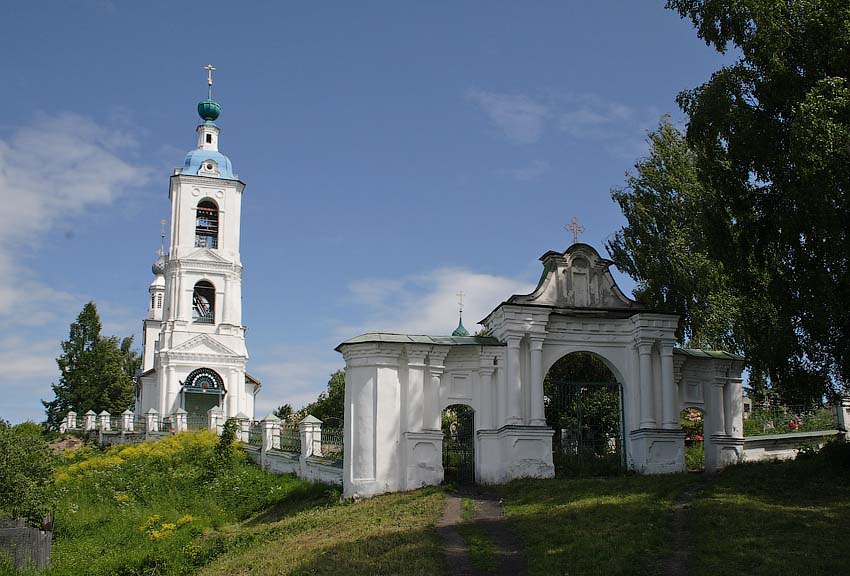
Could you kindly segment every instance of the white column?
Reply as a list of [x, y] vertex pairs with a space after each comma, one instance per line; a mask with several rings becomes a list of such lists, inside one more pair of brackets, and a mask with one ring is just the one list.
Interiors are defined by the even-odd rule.
[[544, 404], [544, 399], [543, 382], [544, 378], [542, 362], [542, 350], [544, 337], [532, 336], [530, 339], [530, 373], [531, 385], [530, 394], [530, 424], [533, 426], [546, 426]]
[[680, 429], [678, 410], [679, 403], [677, 386], [675, 386], [673, 376], [673, 342], [661, 342], [660, 347], [661, 362], [660, 360], [663, 412], [662, 427], [666, 429]]
[[[707, 391], [710, 397], [710, 405], [709, 409], [712, 413], [710, 433], [717, 435], [724, 435], [726, 431], [724, 408], [724, 378], [716, 377], [714, 381], [707, 385]], [[706, 417], [706, 424], [710, 420]]]
[[726, 432], [730, 437], [739, 438], [743, 438], [743, 399], [742, 378], [733, 376], [731, 373], [724, 390], [724, 404], [725, 426]]
[[428, 349], [422, 350], [406, 347], [408, 367], [407, 394], [407, 406], [403, 408], [407, 410], [406, 431], [420, 431], [429, 427], [425, 409], [425, 371], [427, 367], [425, 363], [425, 359]]
[[231, 374], [229, 372], [226, 377], [227, 393], [226, 402], [227, 406], [225, 418], [235, 417], [239, 413], [238, 400], [238, 392]]
[[506, 424], [511, 425], [518, 425], [522, 424], [522, 394], [520, 374], [520, 336], [507, 336], [507, 364], [506, 368], [507, 376], [507, 411]]
[[164, 414], [171, 414], [179, 407], [176, 401], [179, 390], [178, 389], [179, 384], [175, 375], [175, 369], [173, 365], [169, 365], [166, 370], [167, 397], [165, 409], [161, 412]]
[[640, 396], [640, 428], [655, 428], [656, 424], [655, 420], [654, 409], [652, 363], [651, 352], [652, 354], [652, 342], [640, 342], [638, 345], [639, 358]]
[[489, 400], [488, 405], [489, 418], [481, 423], [481, 428], [497, 428], [497, 422], [496, 405], [493, 400], [497, 394], [494, 385], [492, 378], [494, 371], [493, 358], [485, 355], [481, 360], [481, 364], [479, 370], [481, 393], [481, 397]]
[[221, 312], [220, 321], [223, 323], [231, 323], [231, 300], [230, 296], [231, 284], [231, 280], [229, 276], [225, 276], [224, 288], [221, 294]]
[[[442, 426], [441, 417], [440, 389], [444, 366], [431, 364], [429, 367], [430, 379], [430, 385], [426, 393], [427, 397], [425, 420], [425, 425], [427, 429], [434, 430], [441, 430]], [[432, 357], [431, 362], [437, 361], [442, 363], [443, 359], [436, 360]]]

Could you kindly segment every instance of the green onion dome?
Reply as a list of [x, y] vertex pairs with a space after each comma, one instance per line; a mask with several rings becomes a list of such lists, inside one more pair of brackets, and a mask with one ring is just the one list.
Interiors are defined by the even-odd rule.
[[215, 121], [220, 116], [221, 110], [221, 105], [217, 102], [211, 99], [202, 100], [198, 105], [198, 113], [201, 118], [206, 121]]

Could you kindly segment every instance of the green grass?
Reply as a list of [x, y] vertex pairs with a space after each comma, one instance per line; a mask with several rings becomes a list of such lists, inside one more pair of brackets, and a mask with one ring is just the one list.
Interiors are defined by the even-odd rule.
[[299, 574], [342, 576], [360, 574], [390, 574], [404, 576], [445, 574], [445, 568], [439, 539], [432, 527], [442, 514], [446, 495], [438, 487], [411, 492], [391, 494], [353, 503], [298, 513], [275, 522], [253, 528], [254, 536], [250, 546], [232, 550], [198, 572], [203, 576], [226, 576], [249, 574], [257, 576]]
[[581, 574], [657, 574], [660, 562], [671, 552], [668, 545], [671, 528], [671, 505], [676, 496], [696, 478], [685, 475], [665, 476], [625, 476], [617, 478], [533, 480], [515, 481], [501, 488], [505, 512], [524, 544], [530, 575]]
[[[55, 526], [50, 568], [43, 573], [47, 576], [85, 575], [178, 575], [189, 574], [231, 548], [245, 545], [254, 536], [249, 532], [230, 538], [228, 526], [261, 512], [267, 514], [284, 509], [286, 513], [338, 501], [338, 490], [322, 485], [308, 483], [291, 476], [277, 476], [266, 473], [249, 463], [239, 452], [229, 464], [215, 464], [214, 453], [217, 437], [208, 432], [177, 434], [161, 441], [113, 448], [102, 452], [87, 447], [64, 458], [57, 473], [58, 506], [55, 511]], [[12, 572], [7, 566], [0, 574]]]
[[485, 573], [491, 573], [495, 571], [497, 567], [497, 552], [495, 547], [482, 527], [472, 523], [462, 523], [457, 528], [466, 545], [470, 560], [474, 566]]
[[[446, 573], [439, 537], [432, 528], [443, 512], [446, 492], [440, 487], [382, 496], [357, 502], [339, 502], [339, 489], [263, 472], [238, 455], [228, 467], [214, 465], [215, 437], [207, 433], [188, 433], [154, 443], [110, 449], [103, 454], [88, 448], [65, 460], [56, 476], [61, 498], [57, 509], [52, 564], [44, 575], [170, 575], [198, 574], [207, 576], [301, 574], [344, 576], [360, 574], [437, 575]], [[850, 555], [843, 551], [850, 528], [850, 444], [833, 444], [816, 454], [805, 454], [796, 461], [747, 464], [729, 468], [715, 478], [697, 474], [518, 481], [496, 488], [504, 500], [504, 511], [515, 530], [532, 575], [575, 574], [657, 574], [662, 562], [671, 555], [672, 503], [687, 488], [705, 484], [688, 508], [689, 573], [698, 576], [801, 574], [850, 574]], [[463, 498], [461, 532], [474, 565], [484, 573], [495, 571], [499, 556], [485, 528], [475, 523], [475, 501]], [[0, 561], [0, 575], [14, 573]]]
[[850, 445], [831, 445], [818, 454], [793, 461], [746, 464], [726, 469], [715, 484], [695, 501], [689, 510], [692, 536], [691, 573], [697, 575], [787, 575], [850, 574], [850, 556], [847, 552], [847, 535], [850, 531]]

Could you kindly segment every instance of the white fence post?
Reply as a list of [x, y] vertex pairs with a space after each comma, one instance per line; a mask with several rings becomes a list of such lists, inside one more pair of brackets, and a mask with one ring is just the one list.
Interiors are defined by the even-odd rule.
[[299, 429], [301, 437], [301, 453], [300, 457], [301, 477], [306, 478], [310, 477], [307, 465], [307, 459], [316, 453], [315, 443], [319, 442], [319, 451], [317, 455], [320, 455], [321, 445], [321, 433], [322, 421], [311, 415], [307, 415], [299, 424]]
[[237, 421], [237, 439], [244, 443], [248, 443], [250, 434], [251, 422], [247, 415], [240, 412], [234, 417]]
[[208, 410], [208, 423], [209, 429], [213, 431], [220, 436], [221, 433], [221, 427], [223, 423], [223, 412], [221, 408], [217, 407], [214, 407]]
[[267, 452], [271, 450], [280, 448], [280, 419], [273, 414], [269, 413], [261, 422], [262, 428], [261, 455], [261, 466], [267, 469]]
[[77, 429], [77, 413], [73, 411], [69, 411], [67, 414], [66, 419], [67, 429]]
[[103, 432], [111, 430], [110, 423], [110, 414], [104, 409], [98, 416], [100, 430]]
[[186, 410], [182, 408], [178, 408], [173, 415], [173, 432], [177, 433], [185, 431], [188, 429], [188, 416]]
[[84, 414], [83, 419], [83, 428], [85, 432], [89, 432], [96, 429], [96, 419], [97, 415], [93, 410], [89, 410]]
[[850, 398], [841, 398], [834, 407], [836, 426], [838, 430], [844, 433], [847, 440], [850, 440]]
[[127, 409], [122, 414], [122, 432], [134, 432], [134, 413]]
[[145, 413], [146, 427], [146, 431], [148, 434], [159, 431], [159, 415], [157, 410], [153, 408], [149, 408]]

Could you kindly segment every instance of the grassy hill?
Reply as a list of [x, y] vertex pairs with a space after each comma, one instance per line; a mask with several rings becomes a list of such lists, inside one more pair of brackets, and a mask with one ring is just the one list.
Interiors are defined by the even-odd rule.
[[[57, 509], [53, 561], [46, 575], [180, 575], [365, 574], [436, 575], [448, 573], [434, 526], [442, 514], [447, 493], [445, 488], [432, 488], [355, 502], [341, 502], [337, 488], [265, 473], [248, 462], [238, 451], [224, 462], [216, 453], [217, 437], [206, 432], [178, 434], [160, 441], [99, 451], [87, 447], [65, 456], [56, 476], [61, 501]], [[689, 574], [850, 574], [850, 555], [840, 553], [850, 529], [850, 450], [846, 444], [791, 462], [741, 465], [713, 478], [694, 474], [657, 477], [627, 476], [597, 479], [526, 480], [495, 488], [527, 560], [530, 574], [658, 574], [677, 544], [687, 546]], [[684, 524], [674, 524], [674, 505], [685, 494], [691, 494]], [[493, 566], [486, 543], [476, 542], [481, 566]], [[12, 574], [7, 566], [0, 574]]]

